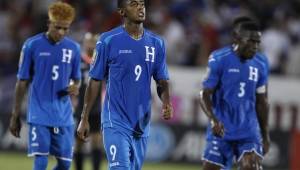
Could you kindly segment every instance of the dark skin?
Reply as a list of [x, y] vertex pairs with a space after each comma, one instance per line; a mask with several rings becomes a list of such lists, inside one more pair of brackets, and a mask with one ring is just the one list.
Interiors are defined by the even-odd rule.
[[[124, 2], [123, 7], [118, 9], [119, 13], [124, 19], [124, 25], [125, 29], [133, 39], [138, 39], [142, 37], [144, 28], [143, 27], [143, 23], [145, 20], [145, 4], [143, 0], [128, 0]], [[89, 134], [89, 124], [88, 119], [90, 111], [99, 91], [100, 84], [101, 82], [97, 80], [91, 79], [90, 78], [85, 94], [84, 104], [81, 119], [77, 131], [79, 138], [83, 140], [86, 140]], [[168, 120], [173, 117], [173, 111], [170, 100], [169, 85], [167, 80], [156, 80], [158, 94], [163, 104], [162, 115], [163, 119]]]
[[[235, 52], [241, 59], [243, 61], [253, 58], [258, 49], [261, 35], [260, 32], [256, 31], [241, 30], [237, 35], [235, 42], [238, 48]], [[257, 118], [260, 126], [263, 143], [264, 155], [269, 151], [270, 141], [268, 129], [268, 116], [269, 106], [267, 100], [267, 87], [265, 93], [256, 93], [256, 108]], [[210, 121], [212, 127], [212, 131], [214, 135], [219, 137], [223, 137], [226, 130], [222, 122], [218, 120], [213, 112], [212, 102], [211, 98], [216, 90], [217, 89], [209, 89], [205, 88], [200, 93], [200, 105], [204, 112], [208, 117]], [[253, 152], [246, 152], [239, 163], [239, 165], [242, 170], [246, 169], [257, 170], [261, 165], [261, 158]], [[219, 170], [222, 168], [219, 166], [205, 161], [203, 170]]]
[[[20, 116], [21, 106], [24, 99], [25, 94], [27, 93], [29, 84], [30, 84], [30, 80], [22, 80], [18, 79], [15, 88], [15, 92], [14, 103], [10, 121], [9, 129], [13, 136], [19, 138], [22, 125], [21, 123]], [[53, 22], [49, 21], [48, 30], [46, 34], [48, 38], [51, 42], [55, 43], [61, 40], [68, 32], [71, 23], [69, 22], [63, 21], [59, 21]], [[80, 80], [74, 80], [72, 84], [68, 86], [67, 91], [69, 95], [78, 95], [79, 93]]]

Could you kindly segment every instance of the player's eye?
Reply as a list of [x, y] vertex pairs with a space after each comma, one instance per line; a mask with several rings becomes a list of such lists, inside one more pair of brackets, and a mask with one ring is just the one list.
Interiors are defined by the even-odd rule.
[[70, 28], [66, 27], [55, 26], [55, 29], [59, 30], [63, 29], [62, 30], [66, 31]]
[[134, 7], [138, 6], [138, 3], [136, 1], [132, 1], [130, 4], [130, 6]]

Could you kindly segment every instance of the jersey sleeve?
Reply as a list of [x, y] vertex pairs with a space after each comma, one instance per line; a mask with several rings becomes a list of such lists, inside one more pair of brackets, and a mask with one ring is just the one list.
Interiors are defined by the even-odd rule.
[[17, 76], [18, 79], [23, 80], [27, 80], [31, 79], [32, 68], [33, 66], [32, 56], [31, 43], [27, 42], [26, 41], [23, 45], [22, 49], [20, 54], [19, 65]]
[[220, 73], [221, 71], [219, 70], [221, 70], [219, 61], [214, 58], [213, 54], [211, 54], [209, 58], [207, 70], [206, 74], [202, 83], [203, 87], [211, 89], [216, 87], [219, 81], [221, 73]]
[[166, 62], [166, 51], [164, 41], [162, 41], [161, 46], [162, 47], [158, 48], [159, 52], [158, 50], [158, 61], [156, 65], [155, 71], [153, 75], [154, 80], [168, 80], [169, 78], [168, 68]]
[[255, 88], [259, 89], [267, 84], [268, 78], [268, 73], [269, 73], [268, 69], [266, 65], [263, 65], [265, 66], [261, 68], [263, 69], [261, 72], [257, 83], [257, 87]]
[[71, 77], [73, 80], [77, 80], [81, 79], [81, 70], [80, 66], [81, 58], [81, 54], [79, 45], [77, 45], [76, 48], [76, 52], [73, 64], [72, 70]]
[[107, 74], [108, 49], [106, 42], [100, 36], [100, 40], [98, 40], [93, 56], [93, 63], [92, 63], [90, 68], [89, 75], [90, 77], [99, 80], [103, 80]]

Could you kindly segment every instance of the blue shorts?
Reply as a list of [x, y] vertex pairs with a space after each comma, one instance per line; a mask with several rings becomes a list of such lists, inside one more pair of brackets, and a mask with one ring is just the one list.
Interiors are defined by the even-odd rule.
[[29, 124], [28, 147], [28, 156], [43, 155], [48, 155], [50, 154], [56, 157], [56, 158], [68, 161], [72, 161], [73, 152], [74, 134], [74, 127], [73, 125], [64, 127], [50, 127], [41, 125], [33, 124]]
[[128, 170], [141, 170], [142, 168], [142, 164], [143, 164], [146, 151], [147, 139], [149, 137], [135, 137], [119, 130], [115, 128], [103, 128], [103, 141], [107, 159], [108, 161], [109, 170], [117, 169]]
[[221, 166], [224, 169], [230, 169], [232, 165], [234, 159], [234, 157], [238, 163], [242, 158], [245, 152], [246, 153], [251, 152], [255, 152], [259, 157], [263, 158], [263, 153], [262, 144], [257, 140], [251, 139], [247, 139], [230, 141], [224, 140], [221, 138], [214, 137], [213, 139], [209, 140], [207, 140], [206, 146], [204, 151], [203, 160], [213, 164]]

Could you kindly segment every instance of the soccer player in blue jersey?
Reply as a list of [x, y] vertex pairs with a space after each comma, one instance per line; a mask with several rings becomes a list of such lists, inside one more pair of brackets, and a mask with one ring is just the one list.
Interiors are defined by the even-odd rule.
[[101, 124], [105, 151], [108, 161], [109, 170], [141, 170], [144, 159], [149, 131], [151, 112], [151, 81], [152, 77], [156, 81], [157, 87], [157, 92], [162, 102], [163, 108], [162, 113], [162, 117], [167, 120], [171, 118], [173, 113], [169, 93], [168, 81], [169, 77], [166, 62], [165, 44], [163, 40], [157, 35], [144, 28], [143, 24], [146, 15], [145, 10], [145, 4], [144, 0], [118, 0], [119, 13], [124, 18], [124, 25], [118, 27], [108, 32], [103, 33], [98, 40], [96, 47], [95, 59], [90, 71], [90, 80], [86, 90], [84, 107], [82, 113], [81, 121], [77, 130], [78, 134], [81, 139], [86, 139], [89, 127], [88, 120], [88, 116], [97, 94], [99, 90], [99, 83], [106, 80], [106, 94], [103, 109], [101, 115]]
[[74, 19], [75, 15], [75, 11], [73, 7], [66, 3], [60, 2], [55, 2], [49, 6], [48, 12], [49, 20], [47, 32], [38, 34], [26, 40], [22, 49], [20, 60], [15, 93], [15, 100], [10, 123], [10, 131], [16, 137], [20, 137], [21, 124], [20, 115], [21, 104], [29, 87], [28, 101], [27, 121], [29, 125], [28, 138], [28, 156], [35, 156], [33, 170], [46, 170], [49, 153], [57, 158], [57, 164], [53, 170], [69, 170], [72, 159], [72, 149], [74, 138], [74, 129], [73, 114], [70, 95], [77, 95], [79, 87], [81, 75], [80, 70], [80, 49], [79, 44], [69, 38], [65, 37], [69, 30], [70, 25]]
[[264, 154], [268, 152], [270, 142], [268, 128], [268, 116], [267, 87], [268, 73], [266, 65], [261, 59], [263, 54], [258, 52], [261, 35], [259, 28], [254, 22], [246, 22], [240, 24], [239, 29], [236, 33], [235, 41], [233, 46], [214, 51], [209, 58], [207, 77], [203, 80], [203, 88], [200, 94], [200, 104], [210, 121], [210, 125], [207, 130], [207, 142], [203, 157], [204, 163], [203, 170], [211, 170], [230, 169], [233, 158], [235, 157], [241, 170], [254, 170], [261, 169], [261, 161]]

